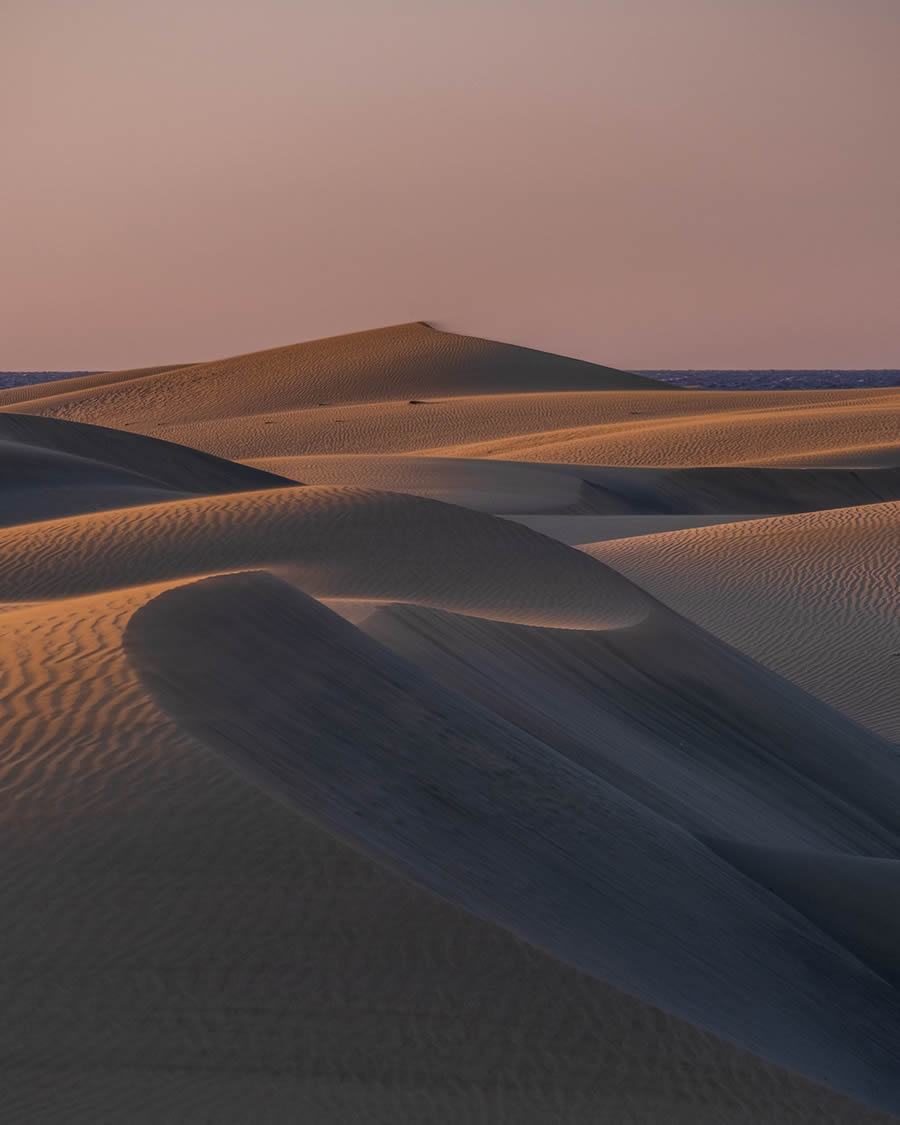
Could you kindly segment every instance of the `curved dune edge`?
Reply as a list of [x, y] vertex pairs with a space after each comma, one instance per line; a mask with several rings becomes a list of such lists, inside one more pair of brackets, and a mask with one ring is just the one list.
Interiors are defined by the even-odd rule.
[[900, 534], [900, 502], [888, 502], [769, 518], [583, 545], [580, 549], [621, 572], [664, 603], [887, 739], [900, 743], [900, 700], [894, 687], [900, 651], [896, 623], [896, 597], [900, 572], [895, 546]]
[[691, 834], [732, 838], [753, 845], [888, 857], [900, 856], [895, 810], [900, 806], [900, 768], [894, 748], [660, 604], [638, 624], [614, 631], [572, 631], [492, 621], [416, 606], [381, 606], [360, 622], [363, 631], [437, 681], [525, 730]]
[[139, 477], [156, 486], [187, 492], [206, 493], [247, 491], [300, 483], [288, 478], [165, 440], [119, 429], [43, 416], [0, 412], [0, 443], [25, 455], [29, 453], [38, 459], [43, 453], [71, 457]]
[[274, 488], [297, 483], [284, 478], [178, 445], [134, 433], [55, 419], [27, 415], [0, 414], [0, 526], [25, 524], [106, 510], [164, 502], [183, 497]]
[[816, 924], [861, 955], [868, 965], [896, 987], [900, 982], [900, 860], [753, 846], [721, 838], [706, 838], [707, 845], [753, 879], [796, 907]]
[[[900, 999], [892, 988], [781, 900], [742, 875], [686, 832], [497, 715], [440, 686], [318, 604], [271, 576], [245, 573], [212, 579], [165, 593], [134, 614], [126, 633], [126, 649], [155, 698], [192, 734], [230, 757], [276, 795], [403, 874], [576, 966], [778, 1062], [885, 1110], [900, 1106], [894, 1051], [900, 1029]], [[258, 656], [249, 667], [244, 656], [252, 649]]]
[[502, 462], [419, 457], [402, 455], [362, 455], [342, 455], [250, 459], [245, 464], [312, 484], [372, 488], [428, 497], [491, 513], [574, 513], [595, 511], [594, 496], [603, 501], [598, 492], [589, 488], [574, 474], [548, 470], [543, 467]]
[[451, 505], [396, 493], [309, 486], [205, 497], [113, 511], [0, 530], [0, 601], [12, 602], [83, 596], [92, 592], [256, 567], [279, 567], [318, 597], [417, 602], [493, 617], [578, 628], [618, 627], [642, 619], [653, 601], [621, 575], [577, 551], [512, 522]]
[[497, 514], [640, 516], [704, 515], [724, 520], [726, 515], [773, 515], [900, 499], [900, 469], [789, 469], [750, 467], [708, 467], [688, 469], [619, 468], [602, 466], [418, 456], [413, 454], [332, 454], [249, 459], [246, 464], [307, 483], [371, 488], [415, 494]]
[[0, 804], [2, 842], [0, 995], [9, 1018], [0, 1026], [4, 1108], [9, 1119], [39, 1125], [117, 1121], [164, 1125], [177, 1120], [338, 1125], [357, 1120], [447, 1125], [479, 1120], [505, 1125], [595, 1125], [600, 1118], [643, 1125], [823, 1125], [885, 1125], [895, 1119], [778, 1067], [559, 962], [378, 865], [247, 782], [222, 755], [195, 742], [151, 701], [120, 645], [130, 615], [168, 586], [158, 585], [24, 607], [4, 612], [5, 657], [0, 686], [4, 799]]

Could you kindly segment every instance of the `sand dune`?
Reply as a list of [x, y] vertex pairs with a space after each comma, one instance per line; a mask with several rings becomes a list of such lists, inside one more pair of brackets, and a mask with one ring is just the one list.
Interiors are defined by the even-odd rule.
[[21, 401], [32, 401], [47, 397], [55, 397], [62, 393], [68, 395], [101, 387], [109, 387], [117, 383], [127, 382], [147, 376], [170, 372], [192, 365], [179, 364], [146, 367], [110, 372], [102, 372], [91, 375], [77, 376], [68, 379], [36, 384], [27, 384], [17, 387], [5, 389], [1, 392], [3, 408]]
[[697, 835], [726, 836], [750, 843], [837, 850], [872, 855], [893, 856], [897, 843], [893, 824], [900, 780], [894, 749], [659, 604], [638, 623], [623, 629], [578, 632], [516, 625], [411, 606], [382, 608], [363, 622], [363, 630], [431, 675], [436, 681], [490, 708], [654, 811]]
[[190, 495], [252, 490], [292, 483], [274, 475], [223, 460], [195, 450], [135, 434], [88, 425], [23, 415], [0, 414], [0, 526], [44, 520], [66, 515], [164, 501]]
[[[327, 611], [270, 577], [251, 575], [229, 577], [167, 593], [136, 615], [125, 640], [155, 697], [191, 732], [229, 757], [238, 769], [333, 833], [404, 875], [575, 966], [820, 1080], [882, 1106], [896, 1106], [900, 1088], [892, 1045], [900, 1029], [900, 996], [851, 954], [754, 881], [742, 878], [690, 834], [524, 729], [437, 684]], [[249, 677], [242, 655], [250, 648], [264, 655]], [[359, 685], [350, 706], [343, 686], [351, 678]], [[834, 793], [835, 807], [848, 800]]]
[[11, 602], [65, 597], [255, 566], [283, 567], [301, 586], [321, 597], [414, 602], [502, 619], [577, 628], [603, 628], [640, 620], [652, 600], [615, 572], [582, 554], [510, 521], [412, 496], [325, 487], [306, 487], [200, 498], [111, 511], [0, 530], [0, 600]]
[[11, 1119], [43, 1125], [125, 1120], [145, 1125], [206, 1120], [242, 1125], [249, 1119], [277, 1122], [426, 1121], [441, 1125], [481, 1120], [504, 1125], [595, 1124], [599, 1113], [626, 1125], [743, 1125], [764, 1120], [771, 1125], [880, 1125], [892, 1119], [790, 1074], [540, 953], [503, 930], [414, 887], [264, 794], [176, 727], [150, 702], [121, 648], [121, 635], [135, 611], [168, 588], [159, 585], [49, 604], [7, 614], [4, 651], [17, 654], [0, 684], [6, 802], [0, 808], [3, 855], [0, 985], [7, 1017], [2, 1027], [4, 1105]]
[[652, 535], [671, 531], [760, 518], [749, 515], [702, 515], [595, 515], [544, 514], [536, 515], [509, 514], [507, 518], [566, 544], [589, 547], [596, 543], [623, 538]]
[[[603, 400], [590, 405], [577, 425], [549, 427], [511, 437], [428, 450], [443, 455], [611, 465], [693, 467], [752, 465], [827, 467], [831, 465], [858, 467], [896, 465], [900, 455], [898, 420], [900, 393], [860, 390], [847, 399], [832, 392], [681, 392], [668, 403], [659, 393], [640, 401], [641, 409], [628, 412], [639, 417], [624, 419], [624, 402], [611, 412]], [[609, 419], [593, 423], [587, 420], [591, 413], [609, 413]]]
[[697, 467], [791, 463], [799, 452], [805, 465], [848, 465], [842, 451], [852, 450], [851, 467], [866, 467], [870, 447], [876, 467], [890, 463], [889, 450], [900, 449], [898, 418], [900, 391], [711, 392], [666, 390], [626, 391], [535, 392], [529, 389], [502, 394], [445, 395], [435, 400], [411, 405], [405, 397], [392, 401], [316, 405], [293, 408], [265, 407], [266, 397], [261, 393], [247, 404], [247, 412], [218, 417], [216, 399], [206, 400], [204, 389], [193, 388], [184, 401], [179, 392], [183, 372], [160, 376], [158, 407], [151, 412], [140, 409], [141, 393], [126, 407], [112, 399], [101, 406], [86, 397], [63, 403], [25, 401], [8, 409], [132, 428], [236, 460], [317, 454], [412, 453], [446, 457], [645, 467]]
[[[833, 508], [900, 498], [900, 469], [801, 469], [730, 467], [679, 469], [623, 468], [380, 454], [260, 458], [246, 462], [254, 467], [310, 483], [374, 488], [420, 495], [494, 513], [512, 515], [645, 517], [646, 531], [628, 531], [629, 535], [728, 521], [730, 516], [773, 514]], [[566, 542], [588, 542], [590, 533], [574, 538], [567, 532]], [[608, 524], [617, 534], [627, 527], [627, 520]], [[524, 522], [543, 531], [554, 523]]]
[[[442, 332], [420, 322], [318, 340], [186, 367], [100, 375], [71, 381], [79, 386], [56, 383], [54, 395], [42, 396], [41, 407], [59, 416], [99, 418], [133, 410], [140, 422], [182, 420], [190, 417], [224, 419], [262, 411], [281, 411], [332, 403], [365, 403], [471, 393], [535, 392], [656, 387], [664, 386], [652, 379], [585, 362], [482, 339]], [[0, 407], [26, 398], [6, 399], [0, 394]]]
[[801, 910], [804, 915], [858, 953], [862, 959], [884, 978], [896, 986], [900, 981], [900, 964], [896, 955], [900, 942], [900, 864], [897, 860], [813, 851], [790, 851], [769, 847], [757, 847], [719, 838], [705, 840], [708, 845], [751, 878]]
[[4, 1116], [25, 1125], [346, 1122], [619, 1125], [879, 1125], [898, 1112], [900, 714], [893, 691], [900, 472], [900, 391], [746, 392], [678, 391], [624, 372], [412, 324], [200, 364], [116, 372], [0, 393], [0, 825], [0, 989], [7, 1017], [0, 1038]]
[[419, 323], [338, 337], [147, 374], [117, 373], [48, 386], [0, 393], [0, 410], [39, 414], [155, 434], [231, 459], [423, 452], [444, 457], [630, 466], [802, 465], [882, 466], [900, 461], [900, 389], [743, 392], [678, 391], [642, 377], [562, 357], [439, 331]]
[[576, 513], [603, 510], [604, 499], [575, 475], [540, 466], [492, 461], [363, 454], [347, 456], [275, 457], [246, 462], [254, 467], [310, 483], [372, 488], [423, 496], [493, 513], [539, 512]]
[[765, 519], [589, 545], [582, 548], [627, 575], [652, 594], [727, 641], [888, 739], [900, 743], [900, 700], [894, 687], [900, 660], [895, 607], [900, 572], [896, 546], [900, 532], [900, 504], [893, 502]]

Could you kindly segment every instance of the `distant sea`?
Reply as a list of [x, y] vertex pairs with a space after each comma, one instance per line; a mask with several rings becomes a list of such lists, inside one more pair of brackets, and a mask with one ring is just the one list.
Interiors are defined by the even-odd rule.
[[37, 384], [62, 379], [78, 377], [86, 375], [97, 374], [97, 372], [79, 371], [53, 372], [17, 372], [8, 371], [0, 373], [0, 390], [31, 384]]
[[[720, 390], [773, 390], [848, 388], [871, 388], [900, 386], [900, 370], [887, 369], [873, 370], [786, 370], [645, 370], [638, 373], [680, 386]], [[0, 372], [0, 389], [15, 387], [93, 374], [98, 372], [71, 371], [67, 372]]]
[[875, 370], [785, 370], [645, 370], [637, 373], [684, 387], [696, 387], [713, 390], [775, 390], [900, 387], [900, 370], [885, 369]]

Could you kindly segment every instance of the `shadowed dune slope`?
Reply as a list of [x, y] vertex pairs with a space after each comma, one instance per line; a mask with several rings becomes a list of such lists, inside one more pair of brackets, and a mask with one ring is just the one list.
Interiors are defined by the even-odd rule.
[[26, 415], [0, 414], [0, 525], [26, 523], [61, 516], [173, 499], [187, 495], [245, 491], [296, 483], [271, 474], [167, 442], [113, 429]]
[[0, 601], [14, 602], [63, 597], [255, 566], [280, 566], [316, 596], [415, 602], [509, 620], [589, 628], [616, 626], [641, 619], [652, 601], [625, 578], [582, 553], [507, 520], [414, 496], [325, 487], [305, 487], [199, 498], [98, 513], [0, 530]]
[[[242, 777], [224, 757], [199, 745], [150, 701], [120, 643], [134, 611], [168, 588], [162, 584], [6, 610], [0, 697], [3, 800], [0, 804], [0, 994], [6, 1019], [0, 1023], [4, 1115], [24, 1125], [174, 1125], [314, 1122], [318, 1125], [487, 1122], [498, 1125], [597, 1125], [598, 1119], [622, 1125], [885, 1125], [894, 1120], [745, 1052], [537, 951], [508, 932], [419, 889], [346, 845]], [[238, 604], [220, 604], [224, 618], [250, 646], [241, 653], [241, 676], [250, 674], [257, 645]], [[193, 668], [219, 682], [220, 652]], [[280, 636], [283, 606], [279, 599], [275, 629]]]
[[[889, 1109], [900, 1106], [900, 1083], [895, 1064], [900, 1031], [900, 998], [893, 988], [788, 904], [722, 860], [689, 833], [521, 728], [437, 683], [307, 597], [269, 576], [237, 574], [168, 592], [134, 615], [126, 639], [128, 651], [154, 696], [188, 731], [227, 755], [241, 771], [342, 838], [400, 873], [585, 971], [864, 1101]], [[243, 657], [250, 649], [259, 655], [250, 670]]]
[[634, 468], [398, 455], [351, 454], [264, 458], [247, 461], [255, 467], [309, 483], [374, 488], [412, 493], [500, 514], [704, 515], [725, 519], [728, 514], [780, 514], [900, 499], [900, 469], [781, 469], [746, 467], [670, 469]]
[[789, 851], [777, 848], [753, 846], [727, 839], [713, 838], [704, 842], [750, 877], [799, 909], [805, 915], [851, 948], [877, 972], [896, 986], [900, 983], [900, 864], [896, 859], [873, 858], [814, 851]]
[[886, 738], [900, 743], [900, 697], [896, 688], [900, 657], [896, 610], [900, 568], [900, 502], [891, 502], [765, 519], [585, 545], [582, 549], [619, 570], [663, 602]]
[[505, 517], [566, 544], [576, 546], [591, 545], [604, 541], [637, 536], [645, 536], [671, 531], [760, 518], [749, 515], [702, 515], [612, 515], [582, 514], [544, 514], [534, 515], [510, 514]]
[[255, 467], [314, 484], [374, 488], [423, 496], [491, 513], [575, 513], [603, 511], [606, 497], [588, 486], [575, 473], [561, 472], [550, 466], [489, 461], [400, 455], [362, 455], [345, 456], [275, 457], [246, 462]]
[[894, 748], [658, 603], [634, 626], [600, 632], [538, 628], [486, 620], [409, 605], [381, 608], [362, 622], [362, 630], [417, 665], [438, 682], [464, 694], [538, 737], [650, 808], [692, 832], [788, 847], [813, 847], [885, 857], [897, 854], [896, 810], [900, 802], [900, 769]]

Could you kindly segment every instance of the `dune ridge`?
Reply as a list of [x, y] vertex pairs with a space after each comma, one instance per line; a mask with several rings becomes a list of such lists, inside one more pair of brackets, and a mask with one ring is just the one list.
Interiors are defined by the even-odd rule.
[[635, 468], [418, 456], [413, 454], [335, 454], [249, 459], [247, 465], [310, 483], [374, 488], [412, 493], [500, 514], [716, 515], [727, 514], [780, 514], [900, 499], [900, 472], [897, 468], [851, 469], [794, 469], [747, 467], [714, 467], [675, 469]]
[[39, 414], [155, 434], [234, 460], [331, 454], [420, 452], [433, 456], [623, 466], [709, 467], [730, 465], [887, 466], [900, 462], [900, 388], [731, 392], [685, 391], [616, 369], [433, 329], [424, 323], [413, 323], [149, 373], [123, 372], [55, 386], [0, 392], [0, 410]]
[[[324, 396], [337, 403], [366, 403], [430, 395], [474, 393], [500, 393], [507, 388], [534, 392], [555, 390], [664, 388], [657, 380], [603, 366], [507, 344], [439, 331], [424, 323], [413, 323], [307, 342], [188, 366], [102, 375], [56, 384], [56, 394], [33, 396], [49, 400], [43, 406], [63, 416], [84, 410], [101, 414], [126, 410], [132, 405], [144, 423], [150, 415], [162, 420], [187, 413], [205, 400], [220, 419], [251, 413], [265, 401], [269, 410], [314, 406]], [[27, 396], [6, 399], [0, 392], [0, 406], [27, 401]]]
[[[598, 629], [638, 620], [652, 601], [630, 582], [602, 564], [515, 523], [439, 502], [393, 493], [311, 486], [197, 498], [109, 511], [0, 530], [0, 599], [12, 602], [85, 595], [93, 592], [259, 566], [283, 567], [298, 582], [321, 597], [414, 601], [502, 618]], [[455, 543], [452, 566], [446, 566], [447, 540]], [[484, 561], [490, 556], [494, 570], [485, 582]]]
[[[396, 870], [579, 967], [805, 1073], [886, 1108], [900, 1096], [892, 1044], [900, 1027], [900, 996], [756, 882], [745, 881], [692, 836], [517, 727], [442, 687], [309, 599], [269, 577], [234, 575], [168, 592], [134, 615], [125, 644], [155, 697], [194, 734], [226, 753], [244, 770], [331, 830]], [[265, 662], [250, 680], [239, 658], [249, 644], [244, 631], [266, 631]], [[349, 675], [358, 676], [352, 711], [342, 689]], [[654, 889], [649, 904], [634, 898], [635, 884]], [[686, 934], [691, 933], [689, 952], [680, 950]]]
[[900, 767], [893, 671], [900, 391], [687, 392], [592, 364], [445, 332], [417, 323], [205, 363], [115, 372], [0, 394], [0, 992], [7, 1015], [0, 1036], [3, 1111], [25, 1125], [273, 1121], [523, 1125], [759, 1125], [884, 1125], [898, 1119]]
[[168, 442], [107, 428], [24, 415], [0, 414], [0, 526], [35, 522], [68, 515], [164, 501], [185, 496], [243, 491], [297, 483]]
[[387, 1124], [408, 1119], [455, 1125], [460, 1119], [543, 1125], [559, 1119], [593, 1125], [599, 1109], [627, 1125], [718, 1125], [735, 1123], [884, 1125], [894, 1119], [761, 1060], [536, 951], [497, 927], [415, 888], [238, 777], [219, 754], [205, 750], [151, 703], [122, 647], [122, 634], [136, 610], [173, 586], [171, 582], [9, 610], [4, 622], [5, 650], [18, 656], [0, 678], [5, 795], [0, 811], [5, 877], [0, 886], [0, 989], [9, 1018], [1, 1026], [5, 1107], [13, 1119], [44, 1124], [123, 1119], [149, 1125], [208, 1117], [233, 1125], [254, 1118], [288, 1123], [303, 1117], [336, 1125], [361, 1117]]

